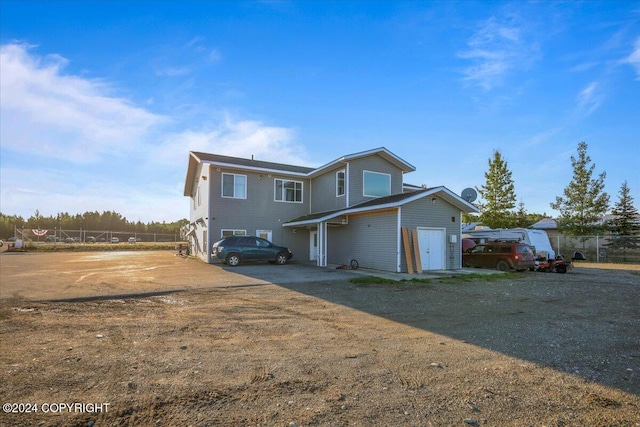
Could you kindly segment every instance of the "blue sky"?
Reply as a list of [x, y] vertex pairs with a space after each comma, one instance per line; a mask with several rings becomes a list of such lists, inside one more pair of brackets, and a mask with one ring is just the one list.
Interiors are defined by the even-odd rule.
[[439, 1], [256, 1], [0, 1], [1, 84], [0, 101], [0, 211], [29, 217], [38, 209], [42, 215], [114, 210], [134, 221], [171, 221], [188, 217], [188, 199], [182, 196], [189, 149], [317, 167], [340, 156], [383, 146], [417, 167], [405, 181], [430, 186], [444, 185], [459, 195], [465, 187], [483, 186], [492, 151], [500, 150], [512, 172], [518, 198], [529, 212], [556, 214], [549, 206], [572, 179], [571, 158], [581, 140], [586, 142], [597, 173], [607, 171], [606, 188], [614, 204], [623, 181], [627, 181], [638, 208], [640, 200], [640, 1], [507, 2]]

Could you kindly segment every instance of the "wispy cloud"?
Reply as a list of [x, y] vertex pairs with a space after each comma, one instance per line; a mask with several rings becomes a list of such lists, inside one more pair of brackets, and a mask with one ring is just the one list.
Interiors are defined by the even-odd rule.
[[538, 57], [536, 44], [530, 40], [526, 40], [525, 26], [518, 24], [517, 19], [511, 17], [501, 20], [495, 16], [482, 23], [467, 43], [467, 48], [457, 54], [460, 58], [468, 60], [472, 63], [462, 71], [465, 75], [464, 79], [472, 84], [478, 85], [486, 90], [490, 90], [501, 84], [503, 80], [509, 73], [519, 69], [527, 68], [532, 61]]
[[166, 119], [133, 105], [127, 100], [113, 96], [110, 86], [105, 82], [64, 74], [64, 69], [68, 61], [57, 54], [42, 58], [31, 54], [32, 47], [22, 44], [8, 44], [0, 46], [0, 90], [2, 94], [0, 101], [0, 110], [3, 118], [0, 133], [4, 147], [19, 152], [25, 152], [78, 162], [94, 161], [103, 153], [127, 153], [129, 148]]
[[580, 91], [577, 97], [578, 111], [580, 113], [583, 115], [589, 115], [599, 108], [603, 100], [604, 95], [599, 89], [599, 82], [592, 82]]
[[156, 154], [156, 161], [167, 164], [174, 163], [177, 156], [188, 151], [214, 152], [232, 156], [248, 158], [252, 156], [260, 160], [297, 164], [303, 165], [308, 164], [305, 150], [296, 142], [294, 130], [286, 127], [271, 126], [259, 121], [233, 118], [229, 113], [222, 113], [223, 119], [209, 129], [201, 130], [187, 130], [166, 136], [164, 142]]
[[212, 48], [205, 43], [206, 39], [201, 36], [196, 36], [187, 42], [185, 46], [186, 49], [189, 49], [204, 55], [204, 59], [209, 62], [217, 62], [222, 60], [222, 55], [217, 48]]
[[637, 37], [634, 44], [634, 49], [632, 53], [626, 58], [625, 62], [631, 65], [635, 70], [637, 75], [636, 80], [640, 80], [640, 37]]
[[[181, 218], [187, 213], [186, 200], [182, 195], [183, 181], [189, 150], [200, 150], [235, 156], [249, 157], [253, 154], [257, 159], [305, 164], [305, 150], [296, 142], [294, 129], [270, 125], [264, 121], [246, 119], [222, 112], [205, 124], [187, 123], [184, 117], [159, 115], [126, 99], [114, 95], [119, 90], [116, 83], [65, 73], [68, 60], [59, 55], [38, 56], [35, 47], [22, 44], [0, 45], [0, 116], [0, 131], [2, 158], [0, 196], [3, 211], [29, 217], [37, 208], [46, 215], [62, 212], [83, 212], [89, 210], [116, 210], [127, 216], [145, 221]], [[162, 205], [162, 209], [150, 207]]]
[[555, 137], [561, 132], [563, 131], [563, 127], [555, 127], [543, 131], [529, 137], [524, 142], [527, 147], [536, 147], [547, 144]]
[[159, 76], [167, 76], [171, 77], [180, 76], [184, 76], [189, 74], [193, 71], [190, 68], [186, 67], [166, 67], [168, 68], [160, 69], [156, 70], [156, 75]]

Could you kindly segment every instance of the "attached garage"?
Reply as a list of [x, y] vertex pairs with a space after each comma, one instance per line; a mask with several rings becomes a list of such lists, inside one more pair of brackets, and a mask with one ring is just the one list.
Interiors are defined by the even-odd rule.
[[[444, 187], [436, 187], [392, 196], [384, 197], [349, 208], [298, 218], [283, 224], [298, 229], [321, 243], [311, 248], [317, 248], [317, 254], [311, 254], [310, 258], [316, 260], [318, 266], [326, 266], [330, 264], [348, 264], [351, 259], [356, 259], [361, 267], [396, 272], [409, 272], [402, 234], [402, 228], [410, 229], [408, 247], [417, 248], [422, 271], [445, 270], [461, 269], [461, 212], [477, 212], [476, 208]], [[411, 249], [411, 263], [416, 266], [416, 255]]]

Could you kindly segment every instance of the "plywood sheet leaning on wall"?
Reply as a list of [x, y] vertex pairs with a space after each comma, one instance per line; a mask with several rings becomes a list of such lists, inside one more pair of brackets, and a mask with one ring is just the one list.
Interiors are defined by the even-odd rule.
[[411, 250], [411, 245], [409, 239], [408, 229], [405, 227], [401, 227], [403, 246], [407, 268], [409, 274], [414, 274], [413, 266], [413, 262]]
[[422, 268], [421, 257], [419, 247], [419, 243], [418, 238], [417, 229], [413, 229], [412, 232], [413, 250], [415, 254], [416, 265], [416, 269], [417, 273], [422, 274], [423, 272]]

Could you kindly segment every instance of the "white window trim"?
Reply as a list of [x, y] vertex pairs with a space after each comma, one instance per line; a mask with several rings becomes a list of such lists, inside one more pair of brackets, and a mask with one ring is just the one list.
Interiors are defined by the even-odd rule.
[[[221, 229], [221, 238], [224, 238], [224, 232], [229, 232], [233, 233], [231, 235], [233, 236], [238, 235], [243, 236], [247, 236], [247, 234], [246, 230], [240, 229]], [[240, 232], [244, 234], [236, 234], [236, 232]]]
[[[341, 169], [336, 172], [336, 197], [344, 197], [346, 194], [346, 173], [345, 169]], [[341, 172], [343, 175], [343, 193], [341, 194], [338, 193], [338, 189], [339, 179], [338, 177]]]
[[373, 197], [377, 198], [382, 197], [387, 197], [385, 196], [373, 195], [369, 195], [365, 193], [366, 186], [365, 183], [365, 176], [367, 173], [381, 175], [385, 175], [389, 177], [389, 194], [386, 196], [391, 195], [391, 174], [372, 171], [367, 170], [363, 170], [363, 182], [362, 180], [363, 196], [366, 197]]
[[[302, 181], [295, 180], [283, 178], [274, 178], [274, 201], [282, 203], [304, 203], [304, 182]], [[301, 201], [289, 201], [285, 200], [284, 186], [284, 182], [292, 182], [301, 184]], [[277, 181], [283, 181], [282, 189], [283, 193], [281, 195], [283, 200], [276, 199]]]
[[[223, 172], [221, 175], [221, 197], [223, 198], [238, 199], [246, 199], [247, 197], [247, 190], [248, 184], [247, 175]], [[234, 176], [234, 196], [225, 196], [224, 193], [224, 175], [229, 175]], [[235, 178], [236, 176], [240, 176], [245, 178], [245, 191], [243, 197], [237, 197], [235, 194]]]

